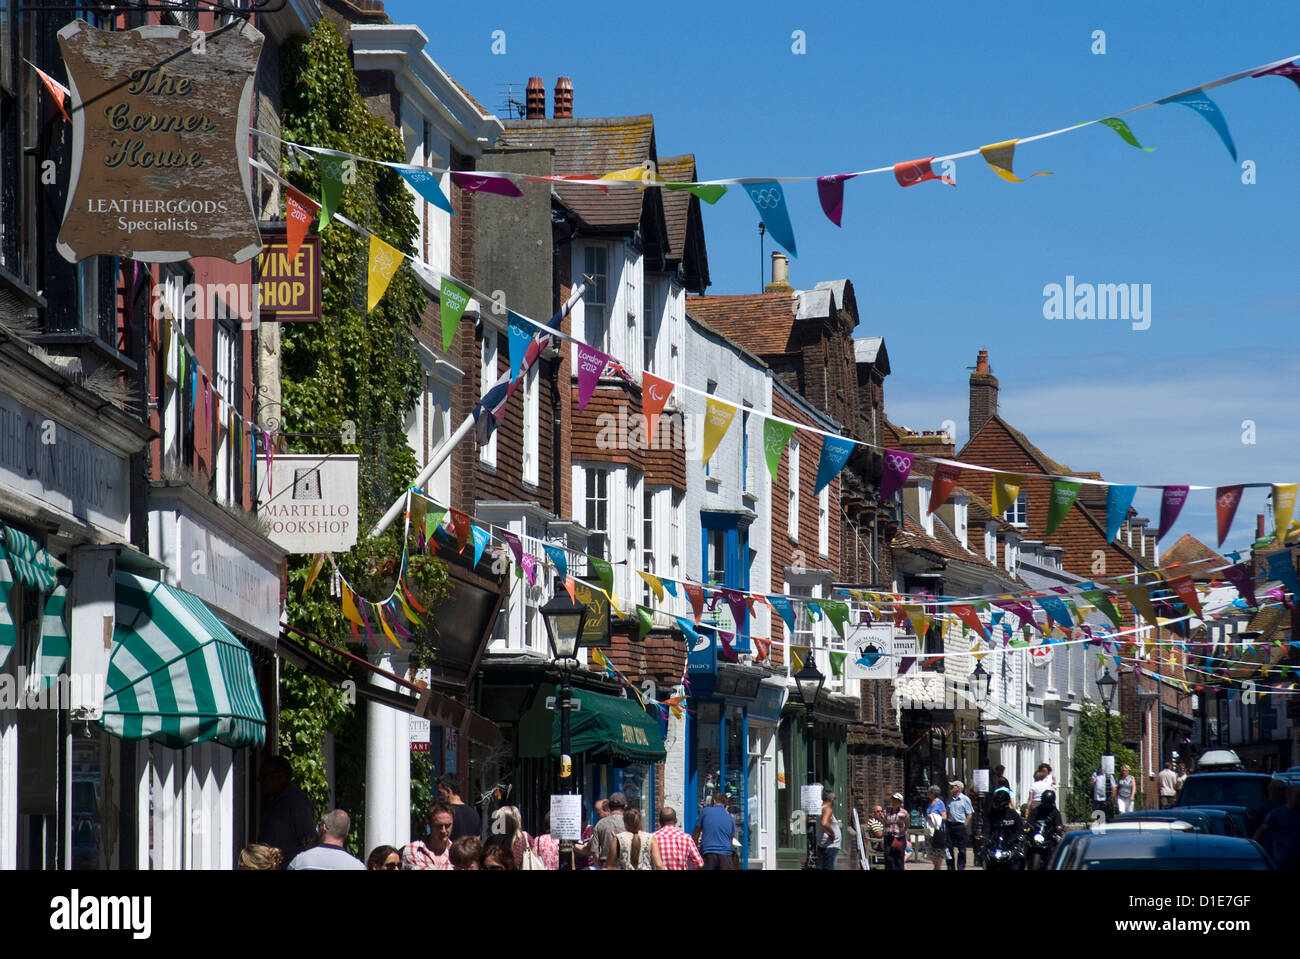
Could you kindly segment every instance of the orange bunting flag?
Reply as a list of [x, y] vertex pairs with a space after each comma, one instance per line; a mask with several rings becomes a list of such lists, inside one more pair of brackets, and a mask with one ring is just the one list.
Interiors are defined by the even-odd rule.
[[[1026, 182], [1015, 175], [1012, 169], [1015, 146], [1019, 141], [1014, 139], [980, 147], [980, 153], [995, 173], [1006, 181], [1014, 183]], [[1028, 176], [1049, 175], [1054, 175], [1049, 171], [1039, 171]]]
[[963, 624], [967, 626], [983, 638], [987, 639], [988, 635], [986, 630], [972, 606], [966, 605], [956, 605], [951, 607], [951, 610]]
[[893, 168], [894, 174], [899, 185], [906, 188], [928, 180], [939, 180], [952, 186], [956, 186], [955, 180], [948, 176], [936, 174], [931, 167], [934, 157], [896, 163]]
[[945, 503], [947, 499], [957, 485], [961, 472], [961, 468], [945, 464], [938, 464], [936, 467], [927, 512], [932, 513]]
[[1173, 589], [1176, 594], [1198, 618], [1204, 619], [1197, 591], [1193, 579], [1189, 574], [1169, 581], [1168, 585]]
[[642, 397], [643, 411], [646, 418], [646, 440], [650, 448], [657, 449], [656, 436], [658, 420], [674, 388], [674, 383], [643, 371], [642, 376], [643, 393]]
[[575, 583], [573, 577], [566, 577], [564, 584], [566, 590], [572, 602], [576, 604], [575, 587]]
[[288, 259], [291, 263], [295, 261], [303, 239], [307, 232], [314, 217], [319, 209], [319, 204], [292, 187], [287, 187], [286, 192], [286, 240], [288, 248]]
[[756, 637], [751, 637], [751, 641], [756, 651], [754, 657], [753, 661], [757, 663], [765, 661], [769, 656], [770, 648], [772, 643], [770, 639], [763, 639]]
[[63, 115], [71, 122], [70, 116], [66, 108], [65, 103], [70, 96], [70, 90], [48, 74], [41, 70], [33, 64], [33, 68], [40, 77], [45, 87], [58, 106]]
[[420, 605], [415, 598], [414, 594], [410, 591], [409, 587], [403, 582], [402, 587], [404, 592], [409, 603], [417, 612], [422, 613], [426, 612], [425, 608]]
[[471, 520], [467, 513], [454, 509], [450, 509], [453, 525], [452, 531], [456, 539], [459, 553], [463, 551], [469, 540]]

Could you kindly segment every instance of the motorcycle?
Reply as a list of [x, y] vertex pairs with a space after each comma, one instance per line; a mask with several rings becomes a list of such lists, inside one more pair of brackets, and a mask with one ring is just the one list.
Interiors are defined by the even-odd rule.
[[1022, 835], [1016, 830], [997, 830], [990, 838], [985, 851], [985, 860], [984, 867], [986, 871], [1005, 870], [1018, 870], [1024, 868], [1024, 852], [1022, 844]]
[[1045, 870], [1059, 840], [1054, 829], [1049, 821], [1044, 819], [1030, 825], [1026, 843], [1028, 850], [1026, 869], [1031, 870]]

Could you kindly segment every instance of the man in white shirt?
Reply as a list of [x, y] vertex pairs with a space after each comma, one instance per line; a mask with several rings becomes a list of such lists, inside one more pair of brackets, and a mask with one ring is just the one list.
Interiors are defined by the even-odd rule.
[[288, 865], [288, 870], [365, 870], [365, 864], [344, 850], [344, 843], [350, 831], [350, 818], [346, 812], [340, 809], [336, 809], [326, 814], [320, 826], [320, 843], [298, 854]]
[[1099, 760], [1098, 770], [1092, 775], [1092, 805], [1094, 812], [1100, 810], [1108, 817], [1111, 813], [1111, 801], [1113, 790], [1113, 779], [1110, 774], [1103, 772], [1102, 764]]
[[1173, 760], [1168, 760], [1158, 776], [1159, 796], [1160, 808], [1164, 809], [1173, 807], [1179, 786], [1177, 773], [1174, 768]]

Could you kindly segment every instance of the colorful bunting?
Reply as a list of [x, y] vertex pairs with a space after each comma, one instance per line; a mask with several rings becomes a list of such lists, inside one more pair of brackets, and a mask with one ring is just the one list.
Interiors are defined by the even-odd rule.
[[320, 159], [321, 194], [318, 230], [323, 231], [339, 208], [342, 196], [344, 160], [338, 157], [324, 156]]
[[1017, 499], [1020, 486], [1023, 481], [1023, 474], [999, 473], [994, 474], [992, 482], [992, 495], [991, 502], [994, 515], [1001, 516], [1014, 505]]
[[930, 623], [930, 619], [925, 613], [922, 606], [917, 604], [903, 604], [902, 610], [916, 637], [923, 638], [927, 635]]
[[1054, 480], [1052, 485], [1047, 518], [1046, 535], [1051, 536], [1059, 526], [1076, 500], [1081, 484], [1077, 482], [1062, 480]]
[[609, 359], [608, 354], [578, 341], [577, 346], [577, 358], [579, 397], [579, 410], [585, 410]]
[[637, 569], [638, 574], [650, 588], [652, 592], [661, 604], [664, 600], [664, 584], [657, 576]]
[[1035, 600], [1051, 620], [1067, 628], [1073, 628], [1074, 623], [1067, 606], [1062, 600], [1056, 597], [1040, 597]]
[[957, 485], [962, 471], [960, 467], [947, 464], [938, 464], [935, 470], [927, 512], [932, 513], [945, 503]]
[[773, 480], [777, 479], [780, 460], [792, 434], [796, 428], [794, 424], [783, 422], [769, 418], [764, 419], [764, 445], [766, 462]]
[[826, 216], [837, 226], [841, 226], [844, 190], [844, 182], [857, 174], [837, 174], [817, 177], [817, 187], [820, 204]]
[[442, 189], [437, 176], [431, 171], [422, 167], [406, 166], [396, 166], [397, 171], [406, 181], [421, 197], [434, 206], [454, 216], [455, 212], [451, 204]]
[[472, 568], [477, 568], [481, 559], [483, 553], [490, 539], [490, 534], [485, 530], [477, 526], [471, 526], [471, 532], [474, 550]]
[[684, 588], [692, 607], [695, 623], [698, 624], [701, 620], [703, 609], [703, 590], [700, 585], [688, 582], [683, 584]]
[[1217, 487], [1216, 492], [1216, 512], [1218, 541], [1216, 546], [1221, 547], [1225, 540], [1242, 497], [1244, 485]]
[[521, 563], [523, 552], [522, 547], [522, 543], [518, 535], [509, 531], [503, 530], [500, 535], [509, 548], [514, 558], [516, 564]]
[[818, 494], [835, 479], [843, 468], [856, 445], [853, 440], [841, 437], [825, 436], [823, 441], [816, 478], [814, 493]]
[[530, 554], [525, 553], [520, 560], [520, 565], [530, 585], [536, 585], [536, 570], [537, 558]]
[[373, 234], [370, 238], [367, 295], [367, 312], [372, 311], [384, 294], [403, 259], [402, 253]]
[[636, 610], [638, 622], [638, 639], [643, 641], [653, 627], [653, 615], [652, 610], [644, 606], [637, 605]]
[[65, 104], [70, 95], [70, 90], [45, 72], [28, 61], [39, 76], [45, 88], [55, 102], [66, 119], [71, 123], [71, 119]]
[[301, 244], [320, 205], [296, 189], [289, 186], [286, 190], [286, 237], [288, 258], [291, 263], [295, 260]]
[[454, 184], [463, 189], [472, 192], [481, 192], [510, 197], [523, 197], [522, 191], [508, 178], [491, 176], [481, 176], [473, 173], [450, 171], [450, 176]]
[[1106, 539], [1107, 543], [1113, 542], [1126, 519], [1137, 489], [1135, 485], [1112, 485], [1107, 488], [1107, 510]]
[[1150, 599], [1149, 587], [1144, 586], [1122, 587], [1120, 591], [1124, 594], [1136, 612], [1140, 614], [1151, 626], [1159, 626], [1158, 618]]
[[642, 372], [642, 408], [646, 419], [647, 441], [651, 448], [659, 448], [656, 440], [658, 419], [674, 388], [674, 383], [647, 372]]
[[665, 182], [663, 188], [670, 191], [676, 191], [685, 190], [713, 206], [727, 191], [727, 187], [719, 184], [696, 184]]
[[525, 354], [534, 336], [532, 327], [518, 314], [513, 311], [508, 311], [507, 327], [509, 356], [512, 382], [518, 379]]
[[914, 454], [910, 452], [886, 449], [883, 453], [882, 460], [882, 474], [880, 486], [880, 500], [889, 502], [906, 481], [914, 461]]
[[[995, 174], [1009, 182], [1016, 183], [1026, 182], [1015, 175], [1012, 169], [1015, 145], [1020, 141], [1013, 139], [980, 147], [980, 154], [986, 161]], [[1039, 171], [1028, 176], [1052, 175], [1051, 171]]]
[[766, 181], [762, 182], [742, 184], [754, 204], [773, 239], [793, 257], [797, 257], [794, 235], [782, 187], [779, 181]]
[[987, 630], [972, 606], [968, 605], [956, 605], [949, 608], [954, 613], [962, 623], [986, 640], [989, 638]]
[[455, 537], [459, 553], [463, 551], [469, 540], [471, 523], [470, 518], [466, 513], [455, 509], [451, 509], [452, 525], [451, 531]]
[[599, 557], [589, 556], [588, 561], [589, 568], [596, 573], [604, 589], [607, 593], [612, 592], [613, 586], [613, 573], [611, 563]]
[[1284, 545], [1289, 531], [1296, 501], [1297, 494], [1300, 484], [1272, 484], [1272, 499], [1275, 524], [1275, 535], [1279, 544]]
[[1161, 104], [1174, 103], [1183, 105], [1198, 112], [1216, 131], [1235, 162], [1237, 158], [1237, 152], [1223, 115], [1219, 107], [1201, 90], [1196, 90], [1186, 94], [1156, 101]]
[[1111, 117], [1100, 120], [1102, 124], [1114, 130], [1124, 141], [1137, 148], [1146, 152], [1152, 152], [1157, 148], [1151, 148], [1143, 147], [1138, 141], [1125, 121], [1116, 117]]
[[726, 433], [738, 409], [733, 405], [717, 399], [710, 395], [706, 399], [702, 462], [706, 466]]
[[1190, 574], [1169, 580], [1168, 585], [1185, 605], [1195, 614], [1197, 618], [1204, 619], [1204, 615], [1199, 601], [1199, 597], [1193, 580]]
[[931, 157], [903, 162], [894, 164], [893, 170], [897, 183], [904, 188], [929, 180], [938, 180], [956, 187], [956, 182], [946, 175], [942, 176], [933, 172], [931, 165], [935, 157]]
[[1267, 556], [1267, 561], [1270, 576], [1279, 580], [1283, 585], [1286, 591], [1291, 594], [1292, 599], [1300, 595], [1300, 579], [1297, 575], [1291, 550], [1283, 550]]
[[1157, 540], [1164, 537], [1171, 529], [1182, 509], [1189, 491], [1189, 486], [1165, 486], [1162, 493], [1161, 510]]
[[443, 277], [440, 288], [440, 313], [444, 350], [450, 350], [457, 327], [470, 299], [469, 291], [449, 278]]
[[565, 578], [567, 575], [567, 558], [563, 549], [559, 547], [551, 545], [544, 545], [544, 550], [547, 556], [555, 567], [560, 578]]
[[785, 623], [791, 634], [795, 632], [795, 616], [792, 604], [789, 599], [781, 595], [773, 595], [765, 598]]
[[829, 600], [822, 600], [819, 604], [840, 636], [844, 639], [845, 633], [844, 628], [849, 616], [849, 609], [847, 604], [839, 601]]
[[566, 576], [564, 580], [564, 586], [569, 596], [572, 603], [577, 604], [575, 582], [571, 576]]

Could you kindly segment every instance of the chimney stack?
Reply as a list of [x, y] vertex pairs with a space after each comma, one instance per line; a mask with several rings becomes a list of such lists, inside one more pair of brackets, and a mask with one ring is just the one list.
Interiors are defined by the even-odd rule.
[[793, 293], [793, 287], [789, 284], [788, 267], [788, 259], [786, 255], [774, 250], [771, 255], [772, 261], [772, 280], [764, 289], [765, 293], [781, 292], [786, 293]]
[[1256, 523], [1256, 539], [1262, 539], [1265, 535], [1265, 518], [1264, 514], [1257, 514]]
[[553, 119], [573, 118], [573, 86], [570, 77], [558, 77], [554, 90], [554, 102]]
[[545, 119], [546, 113], [545, 100], [546, 102], [544, 83], [541, 77], [529, 77], [526, 89], [526, 119]]
[[991, 374], [987, 350], [980, 350], [975, 369], [971, 374], [969, 382], [969, 422], [970, 438], [973, 439], [978, 432], [997, 412], [999, 384], [997, 378]]

